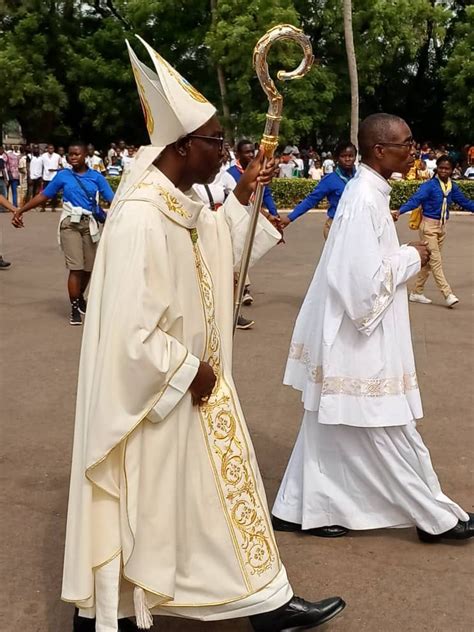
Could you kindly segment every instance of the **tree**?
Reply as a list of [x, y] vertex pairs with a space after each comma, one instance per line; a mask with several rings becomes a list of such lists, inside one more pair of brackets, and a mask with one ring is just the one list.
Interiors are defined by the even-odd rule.
[[350, 135], [352, 143], [357, 147], [357, 134], [359, 122], [359, 93], [358, 80], [357, 63], [354, 44], [352, 16], [352, 0], [344, 0], [343, 7], [344, 31], [344, 35], [350, 81], [351, 97]]
[[457, 137], [463, 142], [472, 142], [473, 135], [474, 105], [474, 6], [468, 6], [465, 11], [463, 19], [455, 25], [455, 42], [447, 63], [441, 74], [445, 89], [446, 97], [444, 112], [444, 129]]

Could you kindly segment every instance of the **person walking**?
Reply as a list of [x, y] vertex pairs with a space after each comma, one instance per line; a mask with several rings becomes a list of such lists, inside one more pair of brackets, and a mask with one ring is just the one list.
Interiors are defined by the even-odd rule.
[[310, 535], [326, 537], [344, 536], [350, 530], [415, 527], [420, 541], [465, 540], [474, 536], [474, 517], [442, 493], [429, 453], [415, 425], [423, 415], [412, 346], [406, 284], [429, 260], [429, 249], [424, 241], [400, 246], [389, 206], [391, 188], [388, 181], [394, 171], [406, 173], [414, 162], [414, 145], [411, 130], [402, 118], [382, 113], [369, 116], [360, 124], [358, 141], [362, 164], [342, 195], [329, 237], [295, 325], [283, 382], [302, 392], [304, 412], [301, 428], [273, 507], [273, 528], [282, 531], [302, 531]]
[[99, 195], [109, 203], [113, 200], [113, 192], [104, 176], [86, 166], [86, 146], [79, 141], [69, 145], [68, 160], [73, 169], [63, 169], [55, 177], [41, 192], [15, 212], [12, 222], [16, 228], [24, 227], [23, 214], [39, 205], [44, 205], [48, 199], [55, 198], [59, 192], [63, 192], [63, 208], [58, 227], [58, 241], [65, 257], [66, 267], [69, 271], [67, 288], [71, 305], [69, 324], [74, 325], [82, 325], [82, 317], [86, 312], [87, 305], [84, 295], [91, 275], [100, 234], [98, 223], [94, 216], [98, 204], [97, 199]]
[[420, 271], [415, 280], [414, 288], [409, 297], [410, 301], [429, 305], [433, 301], [424, 295], [424, 288], [431, 271], [438, 287], [444, 298], [446, 306], [452, 308], [459, 302], [444, 274], [442, 260], [442, 250], [447, 236], [447, 223], [449, 219], [449, 206], [454, 202], [467, 211], [474, 212], [474, 200], [469, 200], [462, 192], [457, 184], [453, 182], [451, 178], [454, 167], [453, 160], [446, 155], [442, 155], [436, 162], [436, 176], [420, 186], [407, 202], [400, 207], [399, 214], [400, 216], [421, 206], [422, 211], [422, 220], [420, 226], [420, 239], [427, 242], [430, 250], [430, 260]]
[[[74, 620], [74, 632], [112, 632], [135, 629], [135, 624], [121, 620], [134, 615], [139, 629], [151, 629], [154, 614], [210, 621], [248, 617], [255, 632], [309, 629], [334, 617], [345, 605], [339, 597], [311, 603], [294, 597], [273, 536], [261, 477], [232, 376], [232, 340], [233, 268], [240, 258], [250, 219], [246, 207], [259, 179], [265, 185], [272, 179], [273, 161], [265, 169], [262, 149], [217, 213], [210, 210], [192, 191], [193, 185], [212, 182], [223, 159], [224, 135], [214, 107], [147, 44], [156, 72], [152, 72], [128, 48], [152, 144], [139, 151], [129, 173], [122, 180], [108, 218], [91, 283], [89, 311], [82, 344], [67, 525], [62, 597], [80, 608]], [[263, 217], [259, 217], [253, 254], [256, 261], [280, 240], [280, 233]]]
[[[42, 166], [42, 181], [43, 187], [47, 187], [54, 179], [61, 168], [61, 160], [59, 154], [57, 153], [53, 144], [48, 144], [46, 152], [41, 156]], [[56, 194], [51, 198], [51, 211], [54, 213], [58, 204], [58, 199]], [[44, 212], [46, 203], [44, 202], [41, 206], [42, 213]]]
[[28, 184], [28, 192], [27, 196], [28, 200], [32, 199], [38, 195], [42, 189], [43, 183], [42, 177], [43, 173], [43, 164], [42, 157], [40, 154], [40, 149], [38, 144], [32, 144], [31, 151], [31, 157], [28, 166], [29, 173]]
[[280, 220], [282, 228], [286, 227], [311, 209], [315, 208], [322, 199], [327, 198], [329, 203], [329, 207], [327, 213], [327, 218], [323, 230], [324, 239], [326, 240], [337, 209], [338, 204], [347, 183], [352, 179], [355, 174], [355, 163], [357, 155], [357, 149], [350, 141], [341, 141], [337, 146], [335, 151], [336, 165], [335, 171], [324, 176], [319, 183], [308, 196], [297, 205], [292, 212]]

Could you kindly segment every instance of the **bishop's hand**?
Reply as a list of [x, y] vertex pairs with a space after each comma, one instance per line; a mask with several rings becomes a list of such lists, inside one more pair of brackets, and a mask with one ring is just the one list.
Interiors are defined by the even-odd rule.
[[214, 371], [209, 363], [201, 361], [198, 371], [189, 388], [192, 396], [193, 405], [197, 405], [205, 402], [209, 397], [211, 395], [217, 379]]

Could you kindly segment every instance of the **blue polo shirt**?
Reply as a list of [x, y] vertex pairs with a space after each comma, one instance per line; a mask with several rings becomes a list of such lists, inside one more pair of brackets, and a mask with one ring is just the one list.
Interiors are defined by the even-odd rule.
[[[90, 211], [94, 211], [93, 204], [89, 198], [96, 199], [97, 192], [105, 201], [110, 202], [113, 200], [114, 194], [105, 177], [98, 172], [89, 168], [84, 173], [74, 173], [69, 169], [61, 169], [54, 178], [45, 188], [42, 192], [46, 197], [51, 198], [63, 190], [63, 197], [64, 201]], [[89, 195], [88, 197], [77, 180], [77, 176]]]
[[[443, 194], [439, 180], [435, 177], [421, 185], [414, 195], [411, 196], [407, 202], [400, 207], [400, 215], [422, 206], [423, 216], [431, 219], [440, 220], [443, 201]], [[456, 184], [452, 181], [452, 188], [447, 197], [448, 210], [445, 218], [449, 219], [449, 205], [454, 202], [466, 210], [474, 213], [474, 200], [470, 200], [464, 195]]]
[[[267, 186], [264, 187], [262, 205], [268, 210], [271, 215], [276, 216], [278, 213], [276, 205], [272, 197], [271, 193], [271, 189]], [[232, 165], [227, 171], [234, 179], [237, 183], [240, 180], [242, 173], [236, 165]]]
[[[308, 196], [298, 204], [288, 216], [291, 222], [293, 221], [311, 209], [316, 207], [319, 202], [327, 197], [329, 204], [327, 214], [329, 218], [333, 219], [340, 199], [347, 183], [335, 171], [324, 176], [318, 184]], [[349, 179], [355, 174], [354, 170]]]

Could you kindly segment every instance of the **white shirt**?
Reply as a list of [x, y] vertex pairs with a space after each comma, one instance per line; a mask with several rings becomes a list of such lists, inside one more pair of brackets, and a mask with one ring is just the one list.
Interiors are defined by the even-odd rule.
[[53, 180], [56, 175], [57, 171], [60, 167], [60, 156], [54, 151], [51, 155], [46, 151], [41, 157], [43, 167], [42, 172], [42, 177], [44, 181], [48, 182]]
[[330, 158], [328, 158], [324, 160], [323, 165], [322, 164], [324, 174], [332, 173], [334, 170], [335, 165], [334, 161]]
[[29, 166], [30, 180], [34, 180], [42, 178], [43, 172], [43, 163], [42, 156], [36, 156], [32, 155]]
[[127, 154], [123, 154], [122, 157], [122, 161], [123, 171], [125, 172], [129, 170], [133, 162], [134, 158], [133, 156], [129, 156], [127, 150]]
[[430, 174], [430, 176], [434, 175], [437, 165], [436, 164], [436, 159], [426, 159], [425, 162], [427, 168]]
[[72, 165], [67, 161], [67, 157], [65, 156], [61, 156], [60, 159], [60, 165], [62, 169], [72, 169]]
[[101, 157], [94, 154], [93, 156], [87, 156], [86, 159], [86, 163], [89, 168], [98, 172], [101, 173], [105, 172], [105, 167]]
[[361, 427], [403, 426], [423, 416], [415, 369], [411, 337], [406, 282], [420, 271], [420, 257], [415, 247], [400, 246], [390, 210], [390, 187], [386, 180], [363, 163], [353, 179], [347, 184], [338, 206], [325, 248], [295, 325], [284, 381], [301, 392], [305, 410], [319, 411], [318, 422], [324, 424], [340, 424]]
[[470, 180], [473, 180], [474, 178], [474, 166], [470, 166], [465, 172], [464, 175], [464, 177]]
[[290, 178], [294, 177], [293, 172], [296, 166], [294, 159], [292, 159], [287, 163], [281, 162], [279, 165], [279, 177], [284, 178]]
[[312, 179], [316, 181], [320, 181], [322, 179], [323, 175], [323, 171], [321, 167], [318, 167], [312, 166], [309, 171], [309, 174]]

